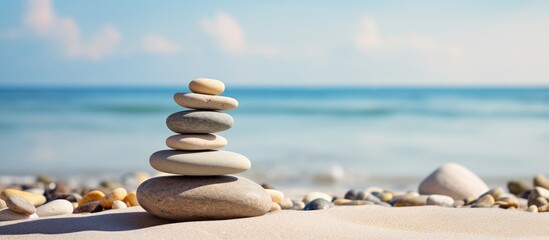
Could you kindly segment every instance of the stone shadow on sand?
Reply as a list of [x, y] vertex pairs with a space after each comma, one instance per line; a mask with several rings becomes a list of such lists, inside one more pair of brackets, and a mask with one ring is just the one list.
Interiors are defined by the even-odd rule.
[[18, 222], [10, 225], [0, 226], [0, 235], [44, 234], [57, 234], [78, 232], [85, 231], [124, 231], [133, 230], [151, 227], [164, 224], [173, 223], [173, 221], [166, 220], [152, 216], [146, 212], [119, 212], [99, 215], [91, 214], [89, 216], [73, 217], [46, 218], [27, 221]]

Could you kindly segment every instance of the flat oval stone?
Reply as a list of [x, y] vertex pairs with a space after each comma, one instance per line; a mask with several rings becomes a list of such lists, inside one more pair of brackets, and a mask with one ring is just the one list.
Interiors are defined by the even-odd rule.
[[451, 197], [444, 195], [438, 195], [434, 194], [436, 195], [430, 195], [427, 199], [426, 205], [434, 205], [448, 207], [452, 207], [454, 204], [454, 199]]
[[24, 219], [33, 219], [39, 217], [35, 214], [29, 215], [25, 215], [17, 213], [8, 208], [5, 208], [0, 210], [0, 222], [3, 221], [21, 220]]
[[212, 133], [224, 131], [229, 129], [233, 126], [234, 122], [233, 118], [229, 115], [225, 113], [213, 111], [187, 110], [189, 111], [182, 111], [171, 114], [166, 120], [166, 124], [168, 128], [174, 132], [183, 134], [188, 133]]
[[226, 219], [260, 216], [266, 214], [271, 208], [271, 199], [268, 193], [264, 191], [262, 187], [255, 183], [244, 178], [233, 176], [165, 176], [150, 179], [141, 184], [137, 190], [138, 201], [147, 212], [158, 217], [180, 221], [195, 220]]
[[206, 176], [239, 173], [247, 170], [251, 167], [251, 163], [249, 159], [240, 154], [232, 152], [219, 150], [197, 151], [165, 150], [161, 150], [152, 154], [150, 158], [150, 165], [157, 170], [167, 173], [179, 174], [197, 176]]
[[0, 209], [8, 208], [7, 207], [7, 205], [5, 201], [1, 199], [0, 200]]
[[35, 206], [39, 206], [45, 203], [46, 201], [46, 197], [42, 195], [37, 194], [18, 190], [14, 189], [4, 189], [0, 195], [0, 198], [4, 200], [11, 196], [16, 196], [24, 199], [29, 202]]
[[234, 109], [238, 107], [238, 101], [234, 98], [222, 96], [215, 96], [203, 94], [191, 93], [176, 93], [174, 96], [174, 101], [179, 105], [183, 107], [194, 109], [211, 110], [230, 110]]
[[60, 215], [72, 214], [74, 209], [73, 210], [73, 205], [70, 201], [63, 199], [59, 199], [47, 203], [39, 207], [38, 207], [36, 212], [39, 217], [55, 216]]
[[494, 205], [499, 205], [500, 208], [508, 209], [509, 208], [519, 208], [519, 203], [517, 199], [516, 198], [508, 197], [510, 198], [505, 197], [503, 198], [501, 198], [495, 201]]
[[395, 202], [394, 206], [398, 207], [415, 206], [422, 206], [427, 204], [428, 195], [421, 195], [420, 196], [410, 197], [404, 197]]
[[15, 196], [11, 196], [6, 199], [6, 201], [7, 207], [13, 211], [20, 214], [27, 215], [31, 215], [35, 213], [36, 213], [36, 209], [34, 205], [27, 201], [19, 197]]
[[206, 78], [199, 78], [192, 80], [189, 84], [189, 88], [192, 92], [197, 93], [212, 95], [217, 95], [221, 94], [225, 90], [225, 86], [224, 83], [218, 80]]
[[175, 135], [171, 136], [166, 139], [166, 145], [172, 149], [181, 150], [201, 150], [216, 149], [221, 148], [227, 145], [227, 141], [224, 137], [213, 134], [183, 134], [179, 135]]

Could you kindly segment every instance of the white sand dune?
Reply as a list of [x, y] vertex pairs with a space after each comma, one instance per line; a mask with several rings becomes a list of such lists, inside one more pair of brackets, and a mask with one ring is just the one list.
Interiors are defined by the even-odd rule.
[[102, 213], [63, 216], [23, 221], [0, 222], [0, 238], [51, 239], [206, 239], [400, 239], [418, 238], [423, 239], [450, 239], [549, 238], [549, 214], [539, 213], [530, 213], [513, 210], [491, 209], [455, 209], [432, 206], [391, 208], [372, 205], [338, 207], [321, 211], [279, 211], [259, 217], [219, 221], [171, 222], [153, 217], [139, 207], [101, 212]]

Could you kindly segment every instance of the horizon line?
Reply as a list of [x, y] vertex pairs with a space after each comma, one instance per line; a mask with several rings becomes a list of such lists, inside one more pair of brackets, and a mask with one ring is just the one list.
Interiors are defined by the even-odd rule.
[[[399, 84], [374, 85], [364, 84], [342, 84], [334, 85], [330, 84], [322, 85], [287, 85], [289, 84], [271, 85], [237, 84], [229, 85], [231, 88], [244, 89], [287, 89], [291, 88], [302, 89], [325, 89], [329, 88], [340, 89], [356, 88], [367, 89], [392, 89], [402, 88], [417, 89], [425, 88], [442, 89], [454, 88], [471, 89], [507, 89], [511, 88], [524, 89], [543, 88], [541, 89], [549, 88], [549, 83], [547, 84], [491, 84], [478, 85], [468, 84]], [[182, 86], [187, 87], [187, 84], [180, 85], [174, 84], [162, 84], [158, 85], [146, 84], [133, 85], [127, 84], [0, 84], [0, 89], [82, 89], [86, 88], [95, 89], [114, 89], [119, 88], [138, 89], [149, 88], [156, 89], [180, 87]]]

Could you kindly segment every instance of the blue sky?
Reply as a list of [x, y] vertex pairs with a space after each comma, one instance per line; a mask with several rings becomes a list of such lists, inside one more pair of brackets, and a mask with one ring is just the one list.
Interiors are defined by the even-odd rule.
[[0, 85], [179, 85], [197, 77], [217, 78], [231, 85], [298, 85], [302, 86], [353, 85], [380, 86], [413, 85], [549, 85], [549, 1], [348, 1], [344, 2], [294, 1], [179, 1], [57, 1], [33, 0], [29, 1], [1, 1], [0, 6]]

